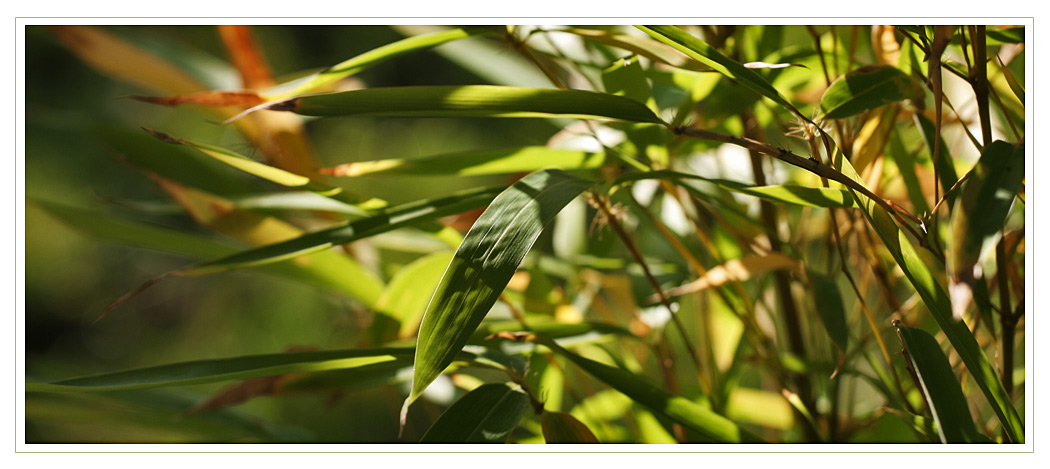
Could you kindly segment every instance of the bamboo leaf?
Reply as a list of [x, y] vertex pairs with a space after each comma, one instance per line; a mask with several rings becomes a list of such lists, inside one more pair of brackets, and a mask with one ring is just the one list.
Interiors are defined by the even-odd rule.
[[661, 123], [660, 119], [642, 104], [623, 97], [581, 90], [558, 90], [481, 85], [460, 86], [426, 86], [377, 88], [299, 97], [258, 107], [245, 112], [261, 109], [288, 111], [310, 116], [379, 116], [402, 117], [568, 117], [584, 119], [612, 119], [636, 122]]
[[1020, 191], [1024, 177], [1024, 159], [1023, 148], [1003, 141], [996, 141], [987, 146], [963, 186], [951, 219], [951, 235], [948, 242], [949, 273], [956, 280], [970, 282], [976, 275], [975, 266], [990, 253], [1001, 236], [1004, 225], [1016, 195]]
[[600, 363], [580, 356], [567, 350], [550, 340], [533, 334], [529, 339], [546, 346], [575, 364], [588, 373], [656, 413], [680, 424], [684, 427], [695, 432], [707, 442], [726, 443], [761, 442], [761, 440], [738, 427], [734, 422], [710, 410], [683, 397], [671, 394], [645, 379], [625, 370]]
[[845, 309], [842, 297], [837, 283], [825, 275], [810, 270], [808, 274], [813, 290], [816, 310], [829, 336], [841, 351], [845, 352], [847, 348], [849, 335]]
[[530, 172], [548, 167], [557, 167], [568, 170], [591, 169], [601, 167], [605, 162], [605, 154], [573, 150], [555, 149], [538, 146], [530, 146], [510, 149], [451, 153], [412, 159], [390, 159], [349, 163], [320, 171], [324, 174], [351, 177], [366, 175], [458, 175], [463, 176]]
[[864, 66], [850, 72], [832, 82], [825, 92], [821, 100], [821, 108], [824, 112], [824, 119], [838, 119], [852, 116], [895, 102], [907, 99], [921, 99], [925, 93], [918, 82], [895, 67], [888, 65], [882, 66]]
[[905, 355], [919, 382], [915, 384], [921, 387], [923, 395], [937, 425], [938, 435], [942, 443], [964, 443], [985, 442], [986, 438], [980, 435], [974, 424], [967, 402], [950, 363], [937, 342], [931, 335], [922, 330], [903, 326], [897, 326], [898, 335], [906, 351]]
[[[906, 235], [897, 227], [890, 215], [871, 199], [850, 189], [868, 220], [894, 259], [927, 307], [938, 324], [962, 359], [975, 381], [987, 398], [1010, 440], [1019, 443], [1024, 441], [1024, 427], [1016, 410], [991, 364], [965, 323], [954, 318], [948, 296], [944, 289], [937, 281]], [[862, 181], [850, 163], [839, 153], [836, 158], [843, 174], [858, 182]]]
[[1025, 102], [1025, 92], [1024, 88], [1011, 70], [1006, 65], [1002, 63], [1000, 58], [999, 69], [1002, 73], [1012, 93], [1019, 101], [1023, 105]]
[[417, 201], [395, 207], [376, 215], [351, 222], [345, 225], [310, 233], [285, 241], [245, 251], [224, 258], [189, 266], [178, 273], [183, 276], [199, 275], [269, 264], [325, 250], [338, 245], [344, 244], [420, 222], [473, 209], [484, 205], [492, 199], [499, 189], [485, 188], [458, 193], [445, 198]]
[[530, 399], [518, 384], [511, 383], [482, 385], [458, 400], [444, 412], [421, 439], [420, 443], [504, 443], [530, 407]]
[[541, 421], [543, 435], [547, 444], [555, 444], [562, 443], [569, 444], [592, 443], [599, 443], [598, 439], [588, 427], [570, 414], [562, 412], [555, 412], [547, 411], [542, 414]]
[[[381, 349], [344, 350], [254, 355], [220, 359], [183, 362], [58, 381], [51, 383], [26, 383], [26, 392], [84, 392], [140, 389], [208, 383], [296, 373], [315, 372], [361, 367], [374, 364], [399, 361], [407, 365], [413, 353], [413, 348], [389, 348]], [[473, 357], [473, 355], [464, 353], [464, 357]]]
[[524, 257], [543, 229], [565, 205], [593, 184], [556, 170], [542, 170], [530, 174], [502, 192], [470, 229], [448, 267], [424, 315], [417, 339], [417, 351], [412, 390], [401, 413], [403, 423], [408, 407], [441, 372], [464, 345], [504, 289]]
[[986, 33], [988, 40], [988, 45], [1001, 44], [1024, 43], [1025, 39], [1024, 32], [1025, 27], [1021, 26], [1022, 27], [1017, 27], [998, 29], [988, 29]]
[[639, 29], [663, 43], [667, 44], [756, 92], [787, 108], [796, 114], [801, 115], [798, 110], [777, 91], [772, 85], [756, 72], [725, 56], [708, 44], [673, 26], [635, 26]]
[[144, 128], [145, 131], [160, 140], [168, 143], [187, 146], [221, 162], [242, 171], [287, 187], [298, 188], [315, 192], [325, 195], [334, 195], [340, 192], [341, 188], [313, 182], [310, 178], [261, 163], [231, 151], [216, 146], [184, 140], [156, 130]]
[[329, 84], [356, 74], [372, 66], [409, 53], [430, 48], [456, 40], [485, 33], [486, 29], [478, 28], [455, 28], [442, 31], [409, 37], [377, 48], [361, 54], [304, 79], [293, 90], [286, 92], [274, 92], [275, 90], [265, 93], [269, 99], [281, 99], [286, 97], [300, 95], [314, 91]]

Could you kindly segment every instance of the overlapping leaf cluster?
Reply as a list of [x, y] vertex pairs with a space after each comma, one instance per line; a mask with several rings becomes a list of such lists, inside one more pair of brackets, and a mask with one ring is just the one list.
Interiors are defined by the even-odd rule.
[[[99, 27], [58, 27], [54, 33], [84, 62], [107, 75], [146, 89], [140, 100], [170, 106], [192, 105], [235, 128], [258, 151], [257, 158], [164, 129], [99, 129], [104, 144], [171, 196], [175, 213], [240, 243], [240, 248], [214, 239], [44, 201], [38, 204], [52, 216], [93, 236], [196, 258], [197, 262], [153, 278], [107, 307], [101, 320], [122, 321], [118, 307], [148, 287], [178, 289], [162, 279], [258, 268], [339, 293], [360, 306], [369, 319], [358, 347], [187, 362], [26, 385], [29, 394], [107, 392], [241, 380], [197, 410], [237, 404], [255, 397], [378, 389], [387, 394], [390, 421], [400, 420], [402, 441], [591, 443], [598, 442], [860, 442], [902, 437], [911, 442], [1024, 443], [1022, 364], [1014, 359], [1024, 322], [1024, 88], [1016, 71], [1022, 62], [1024, 29], [983, 27], [640, 26], [569, 28], [441, 28], [420, 32], [279, 85], [244, 27], [219, 28], [244, 85], [234, 92], [197, 79], [195, 66]], [[552, 123], [550, 139], [517, 146], [350, 159], [323, 168], [311, 150], [309, 118], [466, 119], [481, 127], [490, 119], [542, 119]], [[352, 81], [364, 69], [430, 48], [469, 69], [484, 69], [489, 56], [501, 54], [545, 80], [543, 87], [515, 86], [524, 78], [490, 70], [485, 84], [389, 87]], [[344, 178], [445, 178], [503, 176], [501, 184], [394, 204], [345, 190]], [[393, 244], [406, 263], [359, 254], [400, 232], [426, 241], [421, 249]], [[245, 176], [270, 188], [265, 194], [242, 191]], [[943, 91], [950, 85], [973, 101], [950, 102]], [[461, 397], [440, 402], [437, 380]]]

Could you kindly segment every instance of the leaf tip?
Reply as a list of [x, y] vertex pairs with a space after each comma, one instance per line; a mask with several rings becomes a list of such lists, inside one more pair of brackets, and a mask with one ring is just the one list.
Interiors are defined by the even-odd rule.
[[141, 127], [144, 131], [156, 138], [167, 143], [178, 144], [182, 144], [183, 140], [166, 133], [145, 127]]

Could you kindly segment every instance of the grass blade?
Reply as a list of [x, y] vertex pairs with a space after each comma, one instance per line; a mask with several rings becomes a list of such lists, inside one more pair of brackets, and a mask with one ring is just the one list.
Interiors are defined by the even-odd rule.
[[412, 159], [390, 159], [349, 163], [320, 171], [324, 174], [349, 177], [368, 175], [394, 176], [405, 175], [456, 175], [460, 176], [519, 173], [530, 172], [548, 167], [557, 167], [568, 170], [593, 169], [602, 166], [606, 159], [604, 153], [592, 153], [575, 150], [554, 149], [540, 146], [529, 146], [509, 149], [451, 153]]
[[245, 251], [220, 259], [194, 265], [179, 272], [182, 276], [199, 275], [269, 264], [320, 251], [423, 221], [458, 213], [483, 206], [493, 198], [499, 189], [486, 188], [464, 192], [448, 197], [432, 200], [423, 200], [398, 206], [376, 215], [351, 222], [345, 225], [311, 233], [286, 241]]
[[594, 184], [555, 170], [545, 170], [532, 173], [508, 188], [496, 198], [468, 232], [447, 269], [424, 315], [418, 336], [413, 386], [402, 413], [403, 422], [409, 406], [442, 371], [465, 344], [499, 296], [542, 230], [564, 206]]
[[588, 427], [570, 414], [562, 412], [552, 412], [548, 411], [543, 413], [541, 417], [542, 433], [547, 444], [566, 444], [599, 443], [598, 439]]
[[559, 90], [482, 85], [461, 86], [422, 86], [367, 89], [299, 97], [255, 108], [288, 111], [310, 116], [368, 116], [413, 117], [567, 117], [585, 119], [612, 119], [636, 122], [661, 123], [660, 119], [641, 103], [623, 97], [581, 90]]
[[421, 439], [420, 443], [504, 443], [530, 407], [530, 399], [518, 384], [511, 383], [482, 385], [458, 400], [444, 412]]
[[949, 361], [934, 338], [923, 330], [898, 325], [898, 335], [906, 351], [905, 355], [917, 379], [929, 408], [937, 425], [938, 435], [942, 443], [964, 443], [985, 442], [986, 440], [976, 429], [965, 397]]
[[[906, 236], [896, 225], [890, 215], [871, 199], [850, 189], [868, 220], [897, 264], [901, 269], [963, 361], [998, 417], [1009, 439], [1020, 444], [1024, 437], [1024, 427], [1018, 414], [993, 367], [965, 323], [954, 318], [949, 298], [945, 290], [936, 280], [926, 263]], [[851, 164], [839, 154], [837, 158], [843, 174], [859, 182], [860, 178]]]
[[924, 91], [918, 82], [893, 66], [866, 66], [850, 72], [832, 82], [823, 95], [820, 106], [824, 113], [823, 119], [840, 119], [856, 115], [888, 104], [906, 99], [921, 99], [924, 95]]
[[75, 392], [108, 391], [140, 389], [208, 383], [296, 373], [314, 372], [353, 368], [374, 364], [400, 360], [407, 365], [413, 352], [412, 348], [347, 350], [253, 355], [229, 358], [183, 362], [58, 381], [53, 383], [26, 383], [26, 392]]

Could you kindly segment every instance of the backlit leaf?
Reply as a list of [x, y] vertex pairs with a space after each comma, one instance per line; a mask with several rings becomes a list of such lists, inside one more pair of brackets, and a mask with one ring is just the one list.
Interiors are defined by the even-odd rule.
[[558, 90], [480, 85], [460, 86], [425, 86], [378, 88], [308, 96], [278, 102], [260, 107], [264, 109], [290, 111], [307, 116], [377, 116], [400, 117], [568, 117], [586, 119], [613, 119], [636, 122], [661, 123], [660, 119], [641, 103], [623, 97], [581, 90]]
[[950, 363], [935, 339], [923, 330], [898, 325], [898, 334], [907, 352], [906, 356], [919, 381], [917, 385], [921, 387], [923, 395], [937, 425], [938, 435], [942, 443], [963, 443], [984, 442], [975, 426], [965, 397]]
[[542, 170], [530, 174], [502, 192], [470, 229], [448, 267], [424, 315], [418, 336], [416, 358], [412, 390], [401, 413], [403, 422], [409, 406], [451, 361], [467, 341], [502, 292], [542, 230], [564, 206], [594, 184], [555, 170]]
[[821, 100], [821, 108], [824, 112], [824, 119], [838, 119], [853, 116], [888, 104], [906, 99], [922, 99], [923, 89], [919, 83], [895, 67], [888, 65], [882, 66], [865, 66], [850, 72], [834, 81], [826, 90]]
[[540, 146], [531, 146], [520, 148], [451, 153], [412, 159], [392, 159], [356, 162], [320, 170], [323, 174], [351, 177], [366, 175], [392, 176], [397, 175], [436, 175], [441, 174], [466, 176], [470, 175], [507, 174], [533, 171], [549, 167], [556, 167], [567, 170], [592, 169], [602, 166], [606, 159], [604, 153], [593, 153], [575, 150], [554, 149]]

